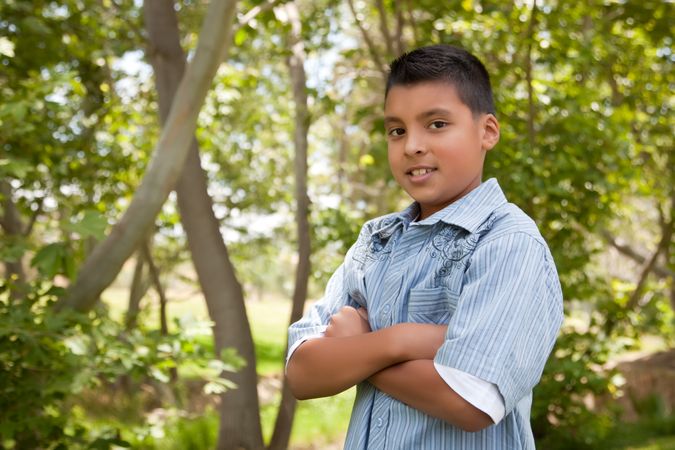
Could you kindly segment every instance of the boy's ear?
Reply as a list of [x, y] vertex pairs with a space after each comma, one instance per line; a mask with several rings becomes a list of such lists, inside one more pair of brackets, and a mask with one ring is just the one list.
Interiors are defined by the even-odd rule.
[[487, 113], [483, 118], [483, 135], [482, 146], [484, 150], [488, 151], [492, 149], [498, 142], [500, 137], [500, 128], [499, 123], [496, 117], [492, 114]]

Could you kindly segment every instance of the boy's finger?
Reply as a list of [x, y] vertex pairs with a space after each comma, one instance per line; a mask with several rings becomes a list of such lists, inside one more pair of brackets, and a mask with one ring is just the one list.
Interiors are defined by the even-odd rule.
[[366, 309], [362, 307], [357, 309], [358, 314], [365, 320], [367, 321], [368, 319], [368, 313]]

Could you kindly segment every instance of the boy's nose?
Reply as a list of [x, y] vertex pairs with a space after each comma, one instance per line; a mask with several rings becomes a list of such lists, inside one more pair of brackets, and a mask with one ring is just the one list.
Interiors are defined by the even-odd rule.
[[408, 133], [405, 145], [405, 153], [411, 156], [413, 155], [426, 153], [426, 146], [423, 140], [418, 136], [412, 133]]

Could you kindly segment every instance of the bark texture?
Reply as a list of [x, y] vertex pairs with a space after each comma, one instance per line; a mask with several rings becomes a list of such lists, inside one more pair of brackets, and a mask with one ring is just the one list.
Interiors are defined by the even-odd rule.
[[232, 22], [235, 14], [236, 0], [212, 0], [207, 11], [195, 55], [179, 85], [161, 136], [142, 182], [122, 218], [112, 229], [110, 235], [96, 247], [83, 264], [77, 279], [58, 303], [57, 308], [71, 307], [83, 311], [90, 309], [94, 306], [100, 294], [115, 278], [123, 264], [140, 244], [182, 172], [193, 137], [198, 114], [216, 72], [231, 41]]
[[138, 316], [140, 312], [140, 304], [150, 285], [149, 282], [148, 277], [144, 277], [145, 265], [145, 260], [140, 250], [137, 254], [135, 267], [129, 291], [129, 297], [128, 306], [125, 318], [125, 326], [127, 330], [131, 330], [136, 327]]
[[[189, 153], [181, 176], [176, 187], [178, 204], [192, 258], [205, 299], [210, 317], [214, 324], [213, 331], [217, 355], [226, 347], [234, 347], [247, 363], [246, 367], [230, 378], [237, 384], [238, 388], [225, 393], [221, 399], [218, 449], [262, 449], [263, 445], [259, 414], [256, 367], [253, 342], [246, 313], [242, 288], [238, 281], [219, 228], [219, 223], [213, 212], [212, 201], [207, 190], [207, 178], [201, 166], [197, 141], [192, 137]], [[185, 67], [185, 55], [181, 47], [177, 20], [172, 0], [146, 0], [144, 4], [144, 14], [150, 42], [148, 54], [154, 69], [162, 121], [166, 119]]]
[[[0, 183], [0, 204], [1, 208], [0, 221], [0, 226], [4, 232], [9, 237], [20, 237], [25, 234], [23, 224], [18, 210], [13, 200], [13, 195], [12, 188], [9, 182], [2, 180]], [[5, 261], [5, 277], [12, 280], [13, 286], [10, 294], [12, 299], [16, 299], [22, 296], [23, 286], [26, 281], [25, 271], [23, 266], [22, 257], [17, 261]]]
[[[298, 259], [290, 323], [297, 321], [301, 317], [307, 295], [307, 289], [310, 270], [311, 243], [310, 239], [309, 214], [310, 202], [307, 192], [307, 173], [308, 135], [310, 120], [307, 103], [306, 78], [304, 69], [305, 51], [301, 34], [301, 23], [297, 6], [293, 1], [285, 5], [291, 28], [288, 39], [292, 52], [288, 60], [288, 64], [291, 77], [295, 107], [295, 127], [294, 136], [295, 156], [294, 160], [297, 234], [298, 246]], [[285, 377], [282, 387], [282, 397], [271, 441], [269, 446], [269, 450], [282, 450], [288, 447], [296, 405], [296, 401], [291, 392]]]

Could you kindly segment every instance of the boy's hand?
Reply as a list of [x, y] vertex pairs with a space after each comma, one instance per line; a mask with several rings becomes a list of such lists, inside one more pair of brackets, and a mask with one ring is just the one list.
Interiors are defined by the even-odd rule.
[[325, 337], [346, 337], [372, 332], [368, 320], [367, 311], [363, 308], [356, 309], [350, 306], [345, 306], [330, 318], [328, 326], [325, 332]]

